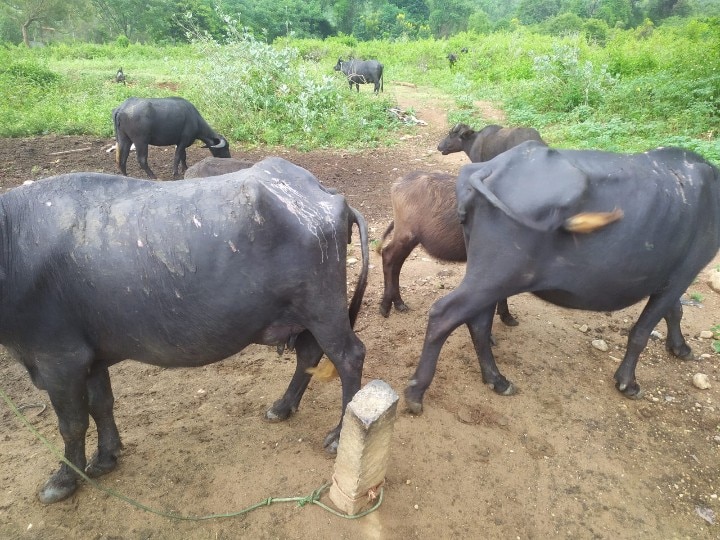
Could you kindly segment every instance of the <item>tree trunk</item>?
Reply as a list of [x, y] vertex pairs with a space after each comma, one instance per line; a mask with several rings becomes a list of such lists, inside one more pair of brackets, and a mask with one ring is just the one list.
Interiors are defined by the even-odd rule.
[[28, 28], [32, 21], [25, 21], [27, 22], [23, 23], [21, 28], [22, 30], [23, 41], [26, 46], [26, 47], [30, 48], [30, 45], [28, 33]]

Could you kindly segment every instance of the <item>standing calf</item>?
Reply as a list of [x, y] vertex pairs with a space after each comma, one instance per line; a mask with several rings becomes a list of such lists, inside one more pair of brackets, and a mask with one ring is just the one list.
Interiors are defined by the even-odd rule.
[[[462, 227], [457, 216], [455, 188], [455, 176], [439, 172], [413, 171], [402, 178], [391, 187], [391, 196], [394, 218], [382, 236], [382, 242], [394, 230], [393, 238], [382, 250], [384, 282], [384, 291], [379, 310], [384, 317], [388, 316], [392, 304], [399, 311], [404, 312], [409, 309], [400, 296], [399, 275], [404, 262], [417, 245], [422, 245], [431, 256], [440, 260], [451, 262], [466, 262], [466, 253]], [[507, 301], [504, 299], [498, 302], [498, 314], [506, 325], [514, 326], [518, 324], [515, 318], [510, 314]]]

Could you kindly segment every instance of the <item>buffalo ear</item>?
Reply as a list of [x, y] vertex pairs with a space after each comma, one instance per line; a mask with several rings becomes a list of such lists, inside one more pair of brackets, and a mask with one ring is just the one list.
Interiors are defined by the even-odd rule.
[[458, 125], [458, 134], [460, 138], [465, 139], [470, 137], [475, 134], [475, 131], [467, 125], [461, 125]]

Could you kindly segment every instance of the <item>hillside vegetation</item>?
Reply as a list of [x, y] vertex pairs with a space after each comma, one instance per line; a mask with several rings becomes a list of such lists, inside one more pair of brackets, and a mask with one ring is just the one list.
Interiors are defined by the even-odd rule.
[[[473, 104], [478, 100], [491, 100], [506, 112], [509, 124], [534, 126], [554, 146], [631, 151], [673, 145], [691, 149], [720, 162], [720, 18], [682, 20], [655, 28], [652, 24], [630, 30], [614, 29], [594, 38], [583, 31], [560, 36], [536, 33], [523, 26], [486, 34], [464, 32], [442, 40], [431, 38], [408, 41], [360, 41], [349, 35], [323, 39], [277, 39], [271, 46], [239, 31], [221, 43], [199, 31], [188, 45], [144, 45], [122, 40], [112, 44], [60, 44], [34, 49], [6, 45], [0, 52], [0, 137], [30, 136], [50, 133], [112, 136], [111, 110], [127, 97], [180, 95], [192, 101], [215, 129], [239, 145], [281, 145], [305, 150], [321, 147], [357, 148], [393, 144], [401, 135], [417, 128], [400, 124], [387, 110], [394, 105], [390, 89], [397, 81], [431, 87], [446, 96], [449, 118], [479, 127], [487, 123]], [[342, 75], [332, 70], [339, 57], [378, 58], [385, 66], [385, 92], [375, 97], [369, 85], [351, 93]], [[121, 65], [127, 76], [128, 85], [114, 83], [113, 74]], [[452, 69], [447, 58], [451, 52], [459, 58]]]

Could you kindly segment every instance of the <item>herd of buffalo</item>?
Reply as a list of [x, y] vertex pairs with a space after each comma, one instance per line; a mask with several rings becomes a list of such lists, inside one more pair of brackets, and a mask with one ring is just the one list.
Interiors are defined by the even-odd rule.
[[[164, 367], [195, 367], [222, 360], [257, 342], [295, 351], [298, 363], [286, 391], [265, 413], [269, 420], [284, 420], [296, 411], [320, 358], [327, 355], [343, 385], [340, 421], [324, 440], [330, 452], [337, 448], [344, 409], [360, 387], [366, 349], [353, 329], [368, 281], [368, 228], [363, 216], [336, 191], [323, 186], [310, 172], [276, 156], [256, 163], [231, 158], [228, 141], [211, 128], [192, 104], [181, 98], [129, 99], [113, 110], [118, 174], [70, 173], [23, 185], [0, 196], [0, 218], [4, 224], [0, 268], [0, 342], [25, 366], [34, 384], [47, 392], [58, 419], [66, 459], [38, 492], [44, 504], [65, 499], [76, 491], [81, 470], [93, 478], [114, 470], [122, 444], [113, 414], [113, 396], [108, 368], [127, 358]], [[701, 156], [675, 147], [635, 154], [550, 149], [535, 129], [488, 126], [479, 131], [460, 123], [437, 146], [443, 154], [464, 151], [471, 160], [457, 175], [412, 170], [391, 187], [393, 219], [381, 238], [384, 290], [379, 310], [383, 316], [408, 309], [400, 295], [399, 275], [405, 259], [420, 244], [431, 256], [448, 261], [468, 261], [461, 284], [431, 306], [421, 357], [404, 393], [408, 410], [420, 414], [444, 342], [459, 325], [468, 326], [484, 382], [501, 395], [513, 394], [514, 385], [499, 372], [491, 348], [491, 329], [495, 310], [506, 325], [518, 324], [508, 309], [507, 298], [527, 291], [558, 306], [597, 311], [615, 311], [648, 299], [628, 338], [625, 355], [614, 376], [617, 389], [631, 399], [641, 395], [634, 369], [652, 331], [662, 318], [667, 322], [667, 351], [682, 359], [693, 355], [681, 332], [681, 295], [720, 248], [720, 170]], [[156, 182], [126, 177], [126, 161], [134, 145], [140, 166], [151, 180], [156, 177], [148, 165], [148, 146], [176, 146], [172, 170], [178, 182]], [[353, 84], [371, 83], [382, 91], [382, 64], [339, 59], [336, 68]], [[358, 279], [348, 304], [346, 253], [354, 228], [359, 233], [362, 258]], [[213, 155], [187, 169], [186, 147], [200, 139]], [[88, 461], [85, 446], [90, 416], [97, 426], [97, 448]]]

